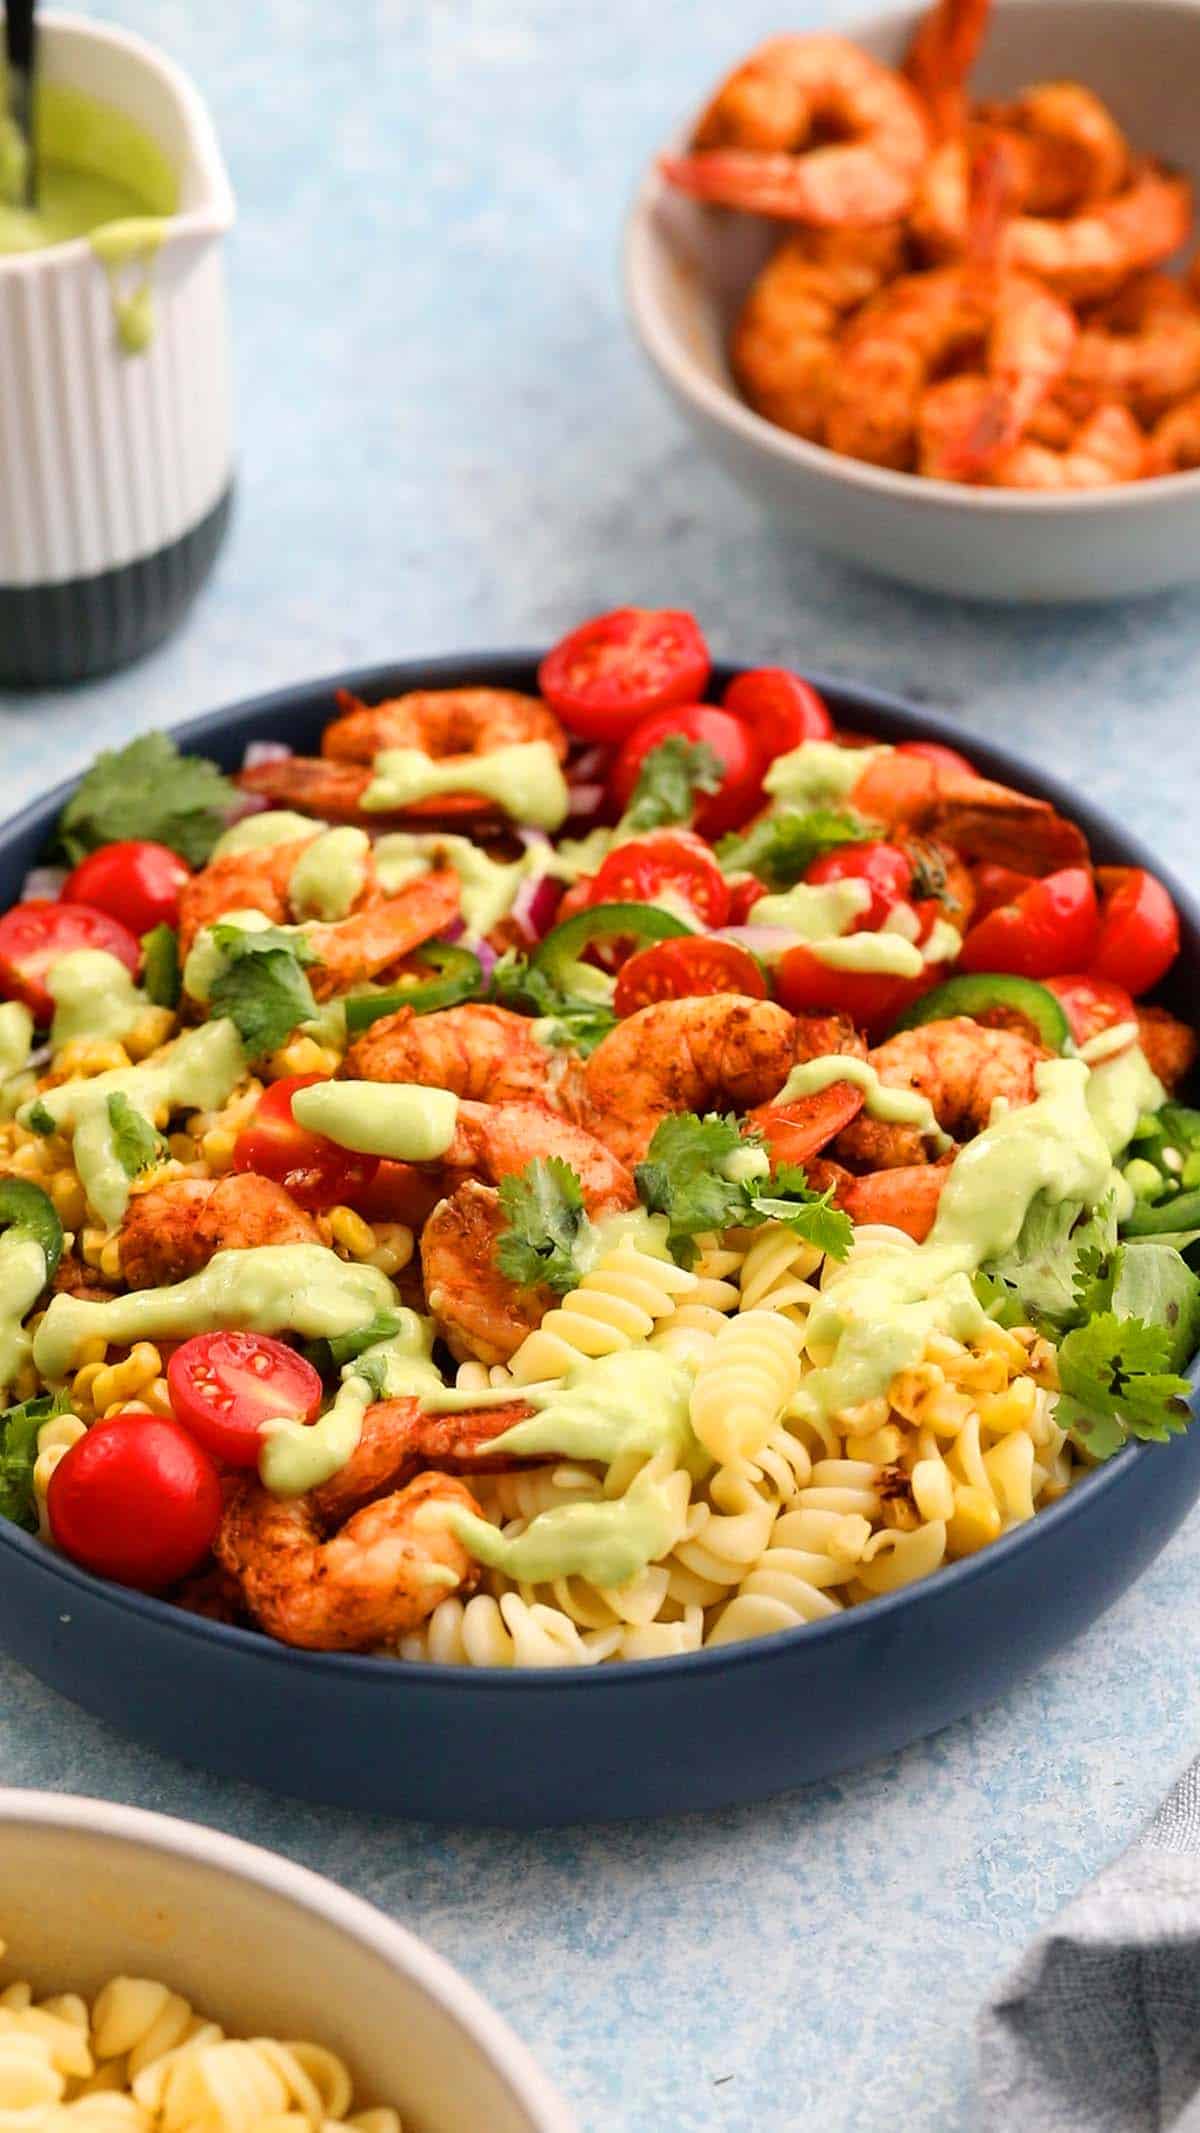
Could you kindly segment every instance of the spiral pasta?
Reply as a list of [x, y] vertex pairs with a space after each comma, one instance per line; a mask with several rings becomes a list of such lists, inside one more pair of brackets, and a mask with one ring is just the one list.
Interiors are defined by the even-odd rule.
[[722, 1464], [753, 1457], [767, 1442], [799, 1385], [801, 1372], [796, 1329], [785, 1315], [764, 1309], [744, 1311], [722, 1326], [709, 1352], [700, 1362], [691, 1397], [690, 1411], [692, 1426], [701, 1444]]
[[744, 1311], [769, 1310], [801, 1325], [819, 1293], [811, 1281], [821, 1264], [822, 1255], [819, 1249], [780, 1224], [768, 1223], [753, 1234], [742, 1259], [739, 1280], [739, 1310]]
[[514, 1383], [522, 1385], [559, 1377], [581, 1360], [616, 1353], [646, 1340], [660, 1321], [669, 1317], [679, 1299], [690, 1295], [697, 1286], [695, 1275], [667, 1259], [659, 1259], [628, 1240], [603, 1253], [593, 1270], [545, 1316], [540, 1326], [525, 1338], [508, 1365]]
[[341, 2057], [315, 2042], [228, 2038], [219, 2025], [196, 2014], [186, 1999], [158, 1980], [117, 1976], [101, 1990], [90, 2010], [82, 1998], [68, 1993], [35, 2004], [29, 1984], [13, 1982], [0, 1995], [0, 2126], [4, 2133], [284, 2133], [318, 2133], [343, 2124], [363, 2133], [402, 2133], [399, 2115], [388, 2106], [352, 2113], [354, 2084]]
[[51, 1539], [47, 1503], [48, 1490], [53, 1473], [68, 1449], [86, 1434], [86, 1425], [72, 1413], [53, 1417], [42, 1425], [37, 1436], [37, 1453], [33, 1470], [34, 1505], [38, 1521], [39, 1538], [48, 1543]]
[[539, 1604], [532, 1605], [511, 1589], [498, 1598], [479, 1593], [465, 1603], [453, 1595], [441, 1601], [419, 1630], [408, 1633], [399, 1641], [398, 1654], [405, 1659], [472, 1667], [551, 1667], [594, 1664], [615, 1654], [621, 1640], [620, 1628], [584, 1633], [563, 1611]]

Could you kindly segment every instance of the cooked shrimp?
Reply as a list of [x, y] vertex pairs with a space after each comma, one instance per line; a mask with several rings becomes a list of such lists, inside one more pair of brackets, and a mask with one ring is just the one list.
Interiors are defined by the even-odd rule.
[[923, 393], [918, 410], [918, 471], [927, 476], [960, 482], [981, 481], [1003, 453], [1017, 443], [1045, 397], [1065, 371], [1078, 332], [1070, 308], [1025, 277], [1005, 276], [1007, 294], [998, 310], [988, 349], [988, 374], [969, 374], [940, 381]]
[[1196, 1032], [1161, 1007], [1137, 1005], [1136, 1011], [1140, 1045], [1152, 1070], [1171, 1094], [1186, 1080], [1196, 1062], [1198, 1046]]
[[895, 223], [873, 230], [801, 230], [786, 237], [753, 284], [735, 330], [731, 351], [733, 370], [747, 402], [766, 419], [801, 436], [819, 441], [823, 437], [826, 404], [837, 355], [838, 341], [845, 319], [902, 268], [905, 242], [902, 226]]
[[962, 932], [969, 925], [976, 901], [976, 887], [970, 868], [952, 846], [935, 837], [900, 831], [893, 840], [909, 859], [914, 869], [913, 898], [917, 901], [931, 899], [937, 902], [946, 918]]
[[1063, 450], [1027, 440], [1016, 445], [993, 466], [991, 479], [997, 486], [1052, 491], [1088, 490], [1137, 480], [1147, 469], [1148, 440], [1126, 407], [1116, 404], [1100, 407], [1079, 426], [1071, 442]]
[[495, 1247], [508, 1225], [496, 1189], [469, 1179], [432, 1211], [421, 1232], [420, 1251], [424, 1289], [429, 1310], [456, 1359], [474, 1358], [488, 1364], [507, 1362], [530, 1332], [535, 1330], [556, 1299], [545, 1286], [518, 1287], [495, 1266]]
[[186, 957], [200, 930], [233, 911], [256, 910], [276, 924], [286, 924], [291, 916], [288, 893], [291, 877], [301, 855], [320, 832], [315, 824], [311, 837], [217, 857], [185, 883], [180, 891], [178, 936], [181, 959]]
[[437, 759], [477, 756], [503, 746], [539, 740], [548, 740], [560, 762], [566, 758], [567, 740], [560, 723], [550, 707], [538, 698], [508, 690], [482, 687], [415, 691], [370, 707], [343, 689], [336, 692], [341, 715], [327, 726], [321, 739], [321, 755], [338, 761], [369, 764], [385, 748], [416, 748]]
[[1200, 385], [1200, 309], [1185, 287], [1164, 273], [1147, 273], [1132, 280], [1108, 303], [1087, 317], [1075, 345], [1065, 378], [1068, 393], [1073, 386], [1097, 401], [1126, 401], [1139, 420], [1150, 421]]
[[[242, 769], [235, 779], [240, 788], [267, 801], [270, 807], [311, 814], [329, 822], [381, 828], [403, 819], [403, 810], [394, 815], [363, 810], [362, 799], [373, 779], [372, 766], [325, 759], [292, 756], [254, 764]], [[443, 811], [457, 812], [457, 796], [443, 796]]]
[[935, 371], [981, 353], [991, 388], [974, 436], [962, 440], [961, 453], [972, 463], [984, 464], [1000, 445], [1016, 440], [1034, 407], [1066, 368], [1076, 331], [1071, 312], [1026, 277], [953, 267], [900, 278], [868, 303], [844, 336], [829, 398], [826, 437], [833, 450], [905, 471], [915, 464], [922, 401]]
[[175, 1283], [201, 1270], [216, 1252], [223, 1249], [321, 1242], [317, 1226], [280, 1184], [253, 1172], [232, 1174], [221, 1179], [171, 1178], [131, 1195], [120, 1232], [121, 1273], [129, 1287], [137, 1289]]
[[1152, 431], [1147, 452], [1146, 473], [1154, 475], [1187, 471], [1200, 467], [1200, 391], [1190, 395], [1162, 417]]
[[[967, 1017], [955, 1017], [901, 1032], [867, 1054], [884, 1086], [914, 1091], [927, 1097], [941, 1130], [959, 1142], [968, 1140], [987, 1128], [994, 1102], [1001, 1098], [1014, 1107], [1030, 1104], [1036, 1095], [1035, 1068], [1048, 1055], [1043, 1047], [1015, 1031], [985, 1027]], [[919, 1166], [928, 1156], [927, 1142], [917, 1128], [874, 1118], [863, 1113], [839, 1135], [835, 1150], [838, 1159], [859, 1162], [871, 1171]]]
[[346, 1465], [311, 1495], [311, 1503], [321, 1524], [333, 1528], [368, 1502], [403, 1487], [417, 1472], [427, 1470], [464, 1474], [507, 1470], [522, 1463], [511, 1455], [490, 1453], [491, 1440], [534, 1412], [528, 1403], [517, 1399], [502, 1406], [441, 1414], [426, 1413], [418, 1398], [408, 1397], [378, 1402], [366, 1411], [358, 1445]]
[[420, 1016], [408, 1007], [373, 1023], [348, 1049], [342, 1071], [347, 1078], [435, 1086], [477, 1102], [501, 1104], [537, 1098], [553, 1102], [574, 1062], [574, 1054], [547, 1048], [538, 1041], [530, 1018], [488, 1003], [467, 1003]]
[[1063, 220], [1026, 215], [1014, 217], [1003, 233], [1001, 254], [1004, 264], [1039, 278], [1059, 295], [1075, 300], [1099, 299], [1111, 295], [1130, 275], [1159, 264], [1185, 241], [1191, 224], [1192, 192], [1187, 180], [1147, 162], [1136, 167], [1126, 188], [1111, 198], [1087, 207], [1079, 214]]
[[[916, 95], [899, 76], [841, 37], [825, 34], [779, 36], [766, 42], [728, 77], [702, 116], [689, 154], [663, 158], [661, 167], [669, 182], [703, 200], [754, 213], [826, 227], [867, 226], [890, 222], [905, 212], [928, 147], [926, 124]], [[813, 137], [835, 132], [831, 145], [811, 145]]]
[[903, 72], [922, 101], [937, 139], [959, 134], [967, 117], [966, 85], [984, 38], [990, 13], [990, 0], [937, 0], [921, 18], [903, 64]]
[[945, 839], [965, 859], [994, 861], [1038, 876], [1087, 861], [1087, 844], [1078, 827], [1057, 814], [1048, 802], [980, 777], [944, 770], [940, 765], [893, 751], [872, 761], [853, 789], [848, 803], [861, 813], [891, 828], [901, 827]]
[[452, 1178], [476, 1177], [492, 1184], [523, 1171], [534, 1158], [557, 1158], [567, 1162], [577, 1175], [588, 1211], [594, 1214], [633, 1207], [638, 1200], [630, 1172], [597, 1135], [569, 1121], [543, 1102], [480, 1104], [460, 1098], [453, 1141], [438, 1166]]
[[219, 1565], [237, 1579], [246, 1608], [261, 1629], [283, 1643], [311, 1650], [364, 1651], [384, 1644], [423, 1621], [449, 1591], [471, 1590], [478, 1581], [478, 1568], [464, 1546], [441, 1519], [420, 1516], [427, 1506], [442, 1504], [478, 1513], [478, 1506], [466, 1487], [450, 1475], [426, 1472], [397, 1492], [359, 1510], [333, 1538], [324, 1538], [313, 1500], [279, 1501], [257, 1482], [246, 1483], [227, 1507], [213, 1548]]
[[1009, 145], [1020, 170], [1020, 205], [1032, 215], [1059, 215], [1116, 194], [1129, 176], [1130, 154], [1127, 140], [1104, 102], [1083, 84], [1068, 80], [1039, 83], [1026, 88], [1011, 103], [980, 105], [976, 117], [985, 129], [997, 129]]
[[458, 915], [462, 889], [458, 876], [448, 868], [413, 880], [391, 897], [367, 907], [345, 919], [328, 923], [310, 922], [304, 933], [318, 960], [306, 971], [315, 998], [321, 1002], [387, 970], [424, 942], [441, 933]]

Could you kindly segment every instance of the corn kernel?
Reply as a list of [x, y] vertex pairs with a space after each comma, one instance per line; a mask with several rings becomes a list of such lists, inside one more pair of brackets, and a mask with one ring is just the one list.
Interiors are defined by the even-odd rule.
[[102, 1251], [109, 1240], [109, 1232], [86, 1224], [82, 1229], [79, 1241], [80, 1253], [86, 1264], [99, 1270]]
[[904, 1419], [913, 1422], [921, 1418], [924, 1401], [931, 1392], [945, 1383], [944, 1373], [940, 1367], [927, 1361], [915, 1367], [899, 1373], [892, 1383], [889, 1395], [890, 1407]]
[[145, 1010], [124, 1039], [125, 1047], [131, 1059], [139, 1062], [144, 1060], [168, 1041], [176, 1025], [176, 1017], [170, 1009], [162, 1006], [151, 1006]]
[[846, 1437], [844, 1455], [849, 1460], [860, 1460], [879, 1465], [893, 1465], [899, 1460], [904, 1442], [902, 1431], [894, 1424], [888, 1424], [864, 1436], [851, 1435]]
[[105, 1072], [128, 1068], [132, 1062], [123, 1045], [112, 1039], [80, 1037], [67, 1041], [55, 1055], [52, 1072], [47, 1078], [51, 1087], [75, 1079], [93, 1078]]
[[931, 1391], [922, 1405], [920, 1415], [922, 1425], [931, 1429], [939, 1436], [953, 1437], [958, 1435], [971, 1412], [971, 1402], [966, 1396], [947, 1385]]
[[1029, 1431], [1037, 1413], [1038, 1395], [1037, 1388], [1030, 1376], [1014, 1377], [1006, 1389], [980, 1396], [978, 1404], [981, 1423], [989, 1430], [997, 1434], [1005, 1434], [1017, 1431]]
[[84, 1221], [86, 1212], [86, 1198], [81, 1182], [72, 1171], [64, 1170], [54, 1174], [49, 1180], [48, 1187], [49, 1196], [59, 1217], [65, 1228], [78, 1229]]
[[969, 1484], [959, 1484], [954, 1487], [954, 1512], [947, 1529], [947, 1547], [950, 1554], [957, 1557], [971, 1554], [988, 1545], [998, 1537], [1001, 1529], [1001, 1515], [997, 1506], [981, 1489]]
[[375, 1250], [377, 1242], [374, 1230], [357, 1212], [348, 1206], [337, 1205], [328, 1214], [328, 1227], [335, 1246], [340, 1246], [345, 1254], [356, 1261], [366, 1260]]
[[950, 1521], [955, 1511], [954, 1491], [950, 1475], [944, 1463], [939, 1459], [921, 1459], [913, 1466], [910, 1479], [915, 1503], [922, 1519], [926, 1521], [941, 1520]]
[[80, 1344], [77, 1354], [77, 1363], [82, 1366], [104, 1363], [107, 1352], [107, 1342], [103, 1336], [92, 1336]]
[[210, 1172], [221, 1173], [228, 1171], [231, 1166], [237, 1133], [225, 1127], [217, 1127], [205, 1132], [201, 1142], [201, 1153]]
[[386, 1222], [373, 1224], [377, 1247], [369, 1256], [368, 1263], [390, 1276], [402, 1270], [412, 1259], [414, 1247], [413, 1231], [402, 1223]]
[[101, 1367], [89, 1388], [96, 1413], [105, 1414], [136, 1399], [144, 1400], [147, 1390], [162, 1374], [162, 1364], [157, 1348], [149, 1342], [138, 1342], [124, 1361]]
[[865, 1436], [885, 1425], [888, 1420], [889, 1405], [886, 1397], [881, 1396], [840, 1411], [838, 1421], [846, 1431], [857, 1436]]
[[75, 1371], [71, 1381], [71, 1397], [73, 1407], [85, 1418], [93, 1418], [98, 1411], [94, 1395], [95, 1384], [104, 1367], [103, 1362], [98, 1360], [88, 1362]]
[[341, 1063], [341, 1054], [333, 1047], [322, 1045], [308, 1035], [296, 1035], [272, 1055], [267, 1064], [266, 1079], [276, 1080], [304, 1073], [333, 1075]]

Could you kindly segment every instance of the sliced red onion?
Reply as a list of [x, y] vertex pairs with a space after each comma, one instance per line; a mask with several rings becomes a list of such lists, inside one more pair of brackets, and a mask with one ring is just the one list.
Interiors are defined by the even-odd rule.
[[21, 900], [58, 900], [68, 878], [69, 869], [46, 865], [33, 868], [25, 877], [21, 891]]
[[591, 781], [604, 778], [611, 752], [605, 745], [596, 745], [582, 751], [568, 764], [571, 780]]
[[264, 796], [248, 792], [240, 792], [221, 812], [226, 827], [231, 827], [236, 823], [250, 816], [271, 810], [271, 802]]
[[243, 768], [251, 768], [288, 759], [294, 754], [293, 748], [280, 742], [265, 740], [248, 742], [244, 753]]
[[550, 875], [536, 875], [521, 881], [514, 896], [510, 915], [531, 941], [539, 941], [551, 927], [562, 896], [562, 884]]
[[749, 924], [718, 929], [712, 937], [745, 949], [766, 963], [774, 963], [786, 950], [802, 944], [802, 937], [788, 928], [765, 925]]
[[605, 798], [606, 788], [600, 784], [588, 783], [568, 786], [570, 806], [569, 819], [573, 822], [580, 820], [591, 820], [599, 810]]
[[531, 827], [519, 827], [516, 832], [517, 837], [526, 850], [545, 850], [552, 849], [552, 841], [548, 833], [543, 829]]
[[441, 938], [448, 943], [453, 943], [460, 939], [465, 930], [465, 921], [460, 914], [448, 923], [444, 929]]
[[480, 938], [473, 941], [472, 950], [480, 965], [483, 982], [487, 984], [490, 980], [497, 961], [497, 953], [486, 940]]

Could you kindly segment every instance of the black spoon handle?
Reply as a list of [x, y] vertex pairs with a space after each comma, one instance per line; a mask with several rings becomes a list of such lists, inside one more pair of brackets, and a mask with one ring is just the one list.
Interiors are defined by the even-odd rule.
[[5, 0], [5, 44], [8, 79], [8, 112], [26, 147], [25, 174], [25, 206], [32, 208], [36, 203], [36, 168], [34, 148], [33, 88], [36, 40], [35, 15], [36, 0]]

